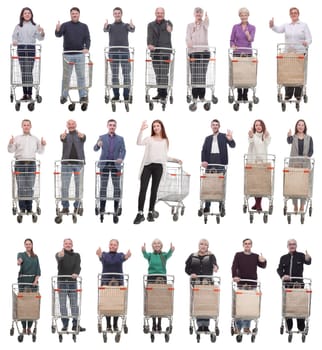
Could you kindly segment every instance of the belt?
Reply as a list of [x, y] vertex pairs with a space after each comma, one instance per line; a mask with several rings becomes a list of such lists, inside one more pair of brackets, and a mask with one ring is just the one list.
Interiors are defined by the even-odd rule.
[[18, 163], [21, 164], [35, 164], [35, 160], [31, 161], [23, 161], [18, 160], [17, 159], [16, 164]]

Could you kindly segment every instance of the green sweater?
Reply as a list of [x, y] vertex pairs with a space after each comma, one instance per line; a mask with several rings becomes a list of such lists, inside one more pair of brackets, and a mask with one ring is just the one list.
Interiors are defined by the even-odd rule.
[[[17, 254], [17, 259], [21, 258], [22, 260], [22, 264], [20, 265], [19, 278], [18, 282], [27, 283], [33, 283], [35, 276], [40, 276], [41, 274], [40, 268], [39, 261], [37, 256], [31, 257], [25, 252], [21, 252]], [[20, 277], [22, 275], [30, 275], [30, 277]]]
[[142, 252], [145, 259], [147, 259], [149, 264], [148, 270], [148, 274], [165, 274], [167, 273], [166, 268], [166, 262], [172, 255], [172, 250], [170, 249], [167, 253], [161, 252], [162, 253], [158, 253], [152, 252], [153, 253], [148, 253], [145, 251]]

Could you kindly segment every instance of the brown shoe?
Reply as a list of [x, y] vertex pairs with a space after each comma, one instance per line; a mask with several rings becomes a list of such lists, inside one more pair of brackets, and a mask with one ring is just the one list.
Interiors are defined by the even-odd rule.
[[250, 332], [250, 328], [246, 327], [243, 329], [244, 333], [249, 334], [250, 334], [251, 330]]

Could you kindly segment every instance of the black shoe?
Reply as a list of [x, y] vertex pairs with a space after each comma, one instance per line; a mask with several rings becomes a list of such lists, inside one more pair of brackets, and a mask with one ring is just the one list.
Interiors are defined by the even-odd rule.
[[80, 98], [80, 103], [88, 103], [88, 96], [85, 96], [83, 97]]
[[66, 332], [68, 328], [68, 326], [63, 326], [65, 327], [62, 327], [61, 331]]
[[287, 101], [291, 99], [291, 97], [289, 96], [285, 96], [284, 100], [285, 99]]
[[[80, 326], [78, 326], [78, 332], [82, 332], [86, 331], [86, 328], [84, 328]], [[77, 330], [77, 326], [75, 325], [72, 326], [72, 331], [76, 331]]]
[[113, 223], [116, 224], [118, 223], [118, 216], [117, 215], [113, 215]]
[[202, 332], [203, 327], [201, 326], [200, 325], [197, 329], [197, 332]]
[[203, 329], [204, 332], [210, 332], [208, 327], [206, 326], [204, 326]]
[[115, 96], [110, 100], [113, 101], [119, 101], [120, 97], [119, 99], [119, 96]]
[[65, 104], [67, 102], [67, 98], [63, 96], [60, 97], [60, 102], [61, 104]]
[[109, 324], [107, 327], [107, 331], [108, 333], [112, 333], [112, 328]]
[[134, 221], [134, 224], [140, 224], [143, 220], [144, 222], [145, 218], [143, 214], [138, 213]]
[[19, 100], [23, 101], [27, 101], [31, 99], [31, 97], [29, 95], [25, 94], [24, 94], [22, 98]]
[[27, 214], [31, 214], [32, 213], [32, 209], [28, 209], [26, 210]]
[[152, 100], [157, 100], [161, 99], [161, 96], [159, 94], [153, 97], [152, 96]]
[[100, 208], [99, 212], [102, 214], [106, 213], [105, 212], [105, 208]]
[[157, 328], [155, 324], [153, 324], [152, 328], [152, 332], [153, 330], [154, 332], [158, 329]]
[[242, 100], [247, 102], [248, 100], [248, 96], [244, 94]]
[[154, 219], [153, 212], [149, 212], [147, 216], [147, 221], [152, 222], [154, 222]]
[[158, 324], [157, 327], [157, 331], [160, 331], [161, 333], [162, 329], [161, 324]]
[[130, 100], [129, 97], [130, 96], [125, 96], [123, 97], [125, 102], [128, 102]]
[[203, 211], [205, 212], [203, 213], [209, 213], [210, 212], [210, 208], [209, 207], [205, 207]]
[[61, 208], [63, 209], [59, 212], [62, 214], [69, 214], [69, 208]]
[[242, 101], [243, 99], [243, 95], [242, 94], [238, 94], [237, 101]]
[[113, 328], [114, 332], [118, 332], [119, 330], [117, 325], [114, 325]]
[[78, 214], [79, 212], [78, 208], [74, 208], [74, 214]]

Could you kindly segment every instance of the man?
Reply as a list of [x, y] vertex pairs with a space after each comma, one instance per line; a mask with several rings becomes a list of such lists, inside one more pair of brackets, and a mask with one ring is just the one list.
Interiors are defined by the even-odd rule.
[[[157, 96], [154, 97], [153, 100], [165, 99], [167, 96], [167, 92], [169, 69], [169, 62], [172, 45], [171, 42], [171, 35], [173, 28], [173, 24], [168, 20], [164, 20], [165, 12], [164, 8], [158, 7], [155, 12], [156, 19], [148, 24], [147, 33], [147, 45], [149, 50], [150, 50], [153, 68], [155, 73], [156, 81], [157, 86], [162, 86], [157, 89]], [[158, 48], [169, 48], [169, 50], [163, 49]]]
[[72, 7], [70, 13], [71, 21], [62, 24], [58, 21], [55, 32], [56, 37], [63, 37], [64, 61], [69, 62], [65, 65], [64, 63], [63, 72], [62, 91], [60, 101], [63, 105], [67, 101], [68, 95], [68, 91], [70, 80], [74, 65], [77, 78], [77, 85], [80, 99], [80, 103], [88, 103], [88, 92], [85, 86], [85, 54], [88, 54], [91, 42], [89, 30], [87, 25], [79, 21], [80, 11], [78, 7]]
[[[62, 177], [62, 204], [63, 208], [61, 213], [65, 214], [69, 214], [69, 198], [71, 197], [75, 198], [74, 205], [74, 213], [80, 213], [79, 209], [81, 204], [80, 201], [82, 196], [80, 189], [82, 178], [85, 159], [84, 148], [84, 144], [86, 140], [86, 135], [77, 130], [77, 125], [75, 120], [71, 119], [67, 121], [67, 125], [68, 133], [66, 130], [60, 135], [60, 139], [63, 144], [62, 155], [61, 175]], [[69, 187], [72, 175], [74, 175], [74, 180], [75, 186], [74, 193], [70, 193]]]
[[111, 177], [113, 185], [114, 209], [113, 220], [116, 224], [118, 220], [117, 215], [120, 215], [119, 210], [119, 203], [121, 199], [120, 176], [117, 176], [121, 169], [121, 164], [125, 157], [126, 151], [123, 137], [120, 136], [115, 133], [117, 125], [116, 120], [110, 119], [107, 123], [108, 133], [100, 136], [97, 142], [94, 146], [94, 151], [101, 149], [100, 162], [99, 167], [101, 168], [100, 197], [100, 213], [104, 213], [106, 204], [107, 194], [107, 189], [109, 177], [110, 175]]
[[46, 142], [43, 138], [39, 139], [31, 134], [30, 131], [32, 127], [30, 120], [24, 119], [21, 123], [23, 134], [15, 137], [12, 136], [8, 145], [8, 152], [15, 153], [15, 167], [17, 186], [18, 193], [17, 194], [19, 202], [19, 208], [21, 213], [32, 213], [32, 200], [34, 192], [33, 189], [35, 183], [36, 161], [36, 153], [43, 153], [45, 148]]
[[[251, 251], [252, 245], [252, 240], [248, 238], [243, 240], [243, 251], [236, 253], [233, 261], [232, 268], [231, 267], [233, 281], [237, 283], [239, 287], [243, 288], [246, 284], [249, 288], [249, 286], [253, 286], [256, 282], [246, 281], [244, 282], [240, 280], [250, 280], [257, 281], [257, 267], [266, 268], [267, 262], [262, 254], [259, 255]], [[237, 320], [236, 323], [237, 328], [236, 332], [239, 333], [243, 327], [244, 333], [250, 333], [250, 320]]]
[[112, 79], [114, 98], [113, 96], [112, 101], [119, 101], [119, 89], [120, 85], [119, 78], [119, 67], [121, 64], [123, 79], [123, 96], [125, 101], [129, 100], [131, 81], [131, 65], [129, 61], [129, 46], [128, 33], [136, 31], [131, 19], [130, 24], [122, 22], [122, 9], [116, 6], [113, 10], [113, 14], [115, 22], [110, 25], [106, 19], [103, 30], [109, 33], [109, 55], [112, 74]]
[[[297, 241], [294, 239], [289, 239], [287, 243], [288, 250], [288, 254], [282, 256], [280, 259], [279, 265], [277, 269], [277, 273], [285, 284], [290, 288], [294, 287], [294, 283], [300, 283], [300, 286], [303, 282], [303, 274], [304, 264], [309, 265], [311, 264], [311, 258], [307, 251], [305, 253], [297, 252]], [[305, 325], [305, 319], [297, 319], [297, 326], [299, 331], [304, 331]], [[293, 326], [293, 322], [292, 318], [286, 319], [288, 331], [291, 331]]]
[[[67, 297], [68, 295], [71, 314], [73, 318], [72, 321], [72, 330], [78, 332], [87, 330], [79, 325], [79, 310], [77, 293], [77, 279], [80, 273], [81, 269], [80, 265], [81, 261], [80, 255], [73, 250], [73, 242], [69, 237], [63, 240], [63, 249], [55, 255], [58, 266], [58, 275], [59, 303], [61, 316], [61, 320], [63, 324], [62, 331], [67, 332], [69, 321], [67, 307]], [[65, 277], [59, 277], [60, 275]]]
[[[213, 134], [206, 137], [202, 148], [201, 157], [201, 167], [206, 168], [209, 172], [213, 169], [223, 171], [225, 167], [216, 167], [210, 166], [214, 164], [219, 165], [217, 164], [228, 165], [228, 154], [227, 143], [232, 149], [237, 145], [233, 139], [231, 130], [227, 130], [226, 134], [219, 132], [220, 127], [220, 123], [218, 119], [214, 119], [211, 123], [211, 127]], [[209, 213], [210, 211], [211, 202], [206, 202], [205, 204], [204, 213]], [[220, 212], [222, 203], [218, 205], [220, 206]]]

